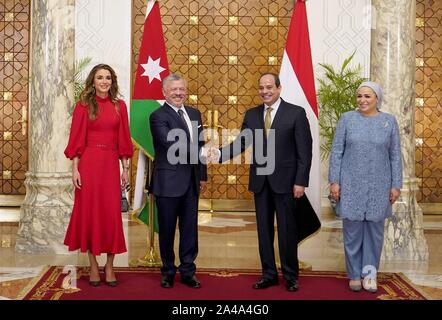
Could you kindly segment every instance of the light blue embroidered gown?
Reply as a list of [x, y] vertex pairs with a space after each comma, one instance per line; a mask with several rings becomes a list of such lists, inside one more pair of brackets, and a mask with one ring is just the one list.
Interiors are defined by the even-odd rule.
[[390, 200], [390, 188], [402, 188], [402, 164], [398, 124], [394, 116], [380, 111], [376, 116], [365, 116], [357, 111], [351, 111], [343, 114], [338, 122], [336, 130], [330, 157], [329, 178], [330, 183], [339, 183], [341, 190], [341, 195], [335, 211], [339, 217], [355, 221], [380, 221], [392, 215]]

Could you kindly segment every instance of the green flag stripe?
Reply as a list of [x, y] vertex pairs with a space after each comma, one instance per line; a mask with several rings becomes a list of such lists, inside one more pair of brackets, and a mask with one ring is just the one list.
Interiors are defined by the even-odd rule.
[[[147, 155], [150, 159], [154, 159], [154, 151], [149, 118], [151, 113], [158, 109], [162, 105], [156, 100], [132, 100], [130, 112], [130, 127], [132, 139]], [[146, 200], [136, 218], [148, 226], [149, 224], [149, 202]], [[154, 232], [158, 233], [158, 216], [156, 207], [154, 204]]]
[[[143, 208], [138, 215], [137, 218], [141, 221], [148, 226], [149, 224], [149, 204], [147, 201]], [[157, 209], [155, 205], [154, 207], [154, 232], [158, 233], [159, 229], [158, 224], [158, 218]]]
[[131, 136], [140, 147], [143, 148], [150, 158], [154, 159], [154, 151], [152, 138], [150, 130], [150, 125], [149, 118], [150, 114], [160, 107], [159, 101], [155, 100], [132, 100], [132, 103], [130, 113], [130, 124]]

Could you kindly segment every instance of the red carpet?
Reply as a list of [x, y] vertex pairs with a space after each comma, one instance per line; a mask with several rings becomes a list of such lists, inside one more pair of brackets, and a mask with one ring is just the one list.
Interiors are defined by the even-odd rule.
[[395, 273], [378, 273], [378, 293], [363, 292], [353, 293], [347, 288], [348, 281], [344, 272], [330, 272], [308, 271], [302, 272], [299, 279], [300, 287], [299, 292], [286, 292], [283, 281], [280, 277], [280, 285], [263, 290], [252, 290], [252, 284], [260, 279], [260, 272], [255, 270], [216, 270], [210, 269], [198, 270], [197, 275], [202, 284], [202, 288], [198, 289], [189, 288], [179, 282], [179, 274], [177, 274], [174, 289], [164, 289], [160, 287], [160, 273], [158, 269], [126, 268], [115, 268], [116, 274], [119, 284], [116, 288], [107, 287], [103, 282], [99, 287], [91, 287], [88, 283], [88, 267], [77, 267], [77, 289], [64, 289], [62, 284], [68, 281], [67, 274], [63, 274], [63, 267], [50, 267], [39, 279], [36, 284], [25, 293], [24, 300], [423, 300], [427, 299], [401, 274]]

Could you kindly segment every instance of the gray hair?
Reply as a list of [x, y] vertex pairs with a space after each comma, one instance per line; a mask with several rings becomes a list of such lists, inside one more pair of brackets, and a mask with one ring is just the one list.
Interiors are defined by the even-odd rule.
[[178, 81], [182, 80], [187, 88], [187, 83], [185, 79], [180, 75], [176, 73], [170, 73], [168, 76], [163, 79], [162, 86], [162, 87], [165, 92], [167, 85], [167, 83], [171, 81]]
[[357, 91], [361, 88], [363, 87], [367, 87], [373, 90], [377, 97], [377, 107], [378, 111], [380, 109], [382, 104], [383, 96], [382, 90], [379, 84], [375, 82], [370, 81], [366, 81], [366, 82], [361, 83], [358, 88]]

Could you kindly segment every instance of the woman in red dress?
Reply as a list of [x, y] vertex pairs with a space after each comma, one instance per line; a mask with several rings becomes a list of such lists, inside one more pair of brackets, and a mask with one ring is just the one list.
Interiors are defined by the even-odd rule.
[[[97, 287], [100, 283], [99, 267], [95, 256], [107, 252], [107, 261], [104, 268], [106, 284], [116, 287], [117, 283], [113, 269], [113, 262], [115, 254], [126, 252], [126, 248], [122, 224], [121, 207], [121, 186], [126, 187], [128, 183], [129, 158], [133, 155], [133, 150], [128, 123], [127, 109], [124, 101], [117, 98], [119, 94], [116, 74], [110, 66], [103, 64], [99, 64], [92, 69], [86, 80], [85, 87], [74, 110], [68, 146], [65, 150], [65, 155], [73, 161], [72, 178], [75, 189], [75, 197], [73, 210], [64, 243], [71, 251], [79, 249], [83, 252], [88, 252], [90, 264], [90, 273], [89, 284]], [[120, 177], [119, 158], [121, 161], [123, 170]]]

